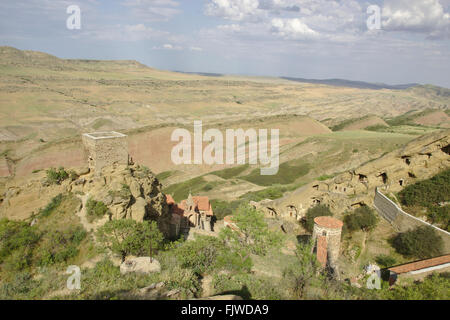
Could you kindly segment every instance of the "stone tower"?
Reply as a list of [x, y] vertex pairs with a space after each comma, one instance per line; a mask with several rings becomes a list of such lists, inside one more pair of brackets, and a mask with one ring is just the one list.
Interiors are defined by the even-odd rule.
[[105, 132], [87, 133], [82, 135], [83, 143], [88, 152], [88, 160], [89, 168], [95, 172], [100, 173], [103, 167], [114, 164], [128, 164], [129, 162], [128, 145], [127, 136], [117, 132], [111, 131], [109, 132]]
[[333, 270], [337, 270], [337, 262], [339, 255], [341, 237], [343, 222], [334, 218], [327, 216], [323, 216], [314, 218], [313, 240], [315, 243], [319, 261], [324, 267], [327, 263]]

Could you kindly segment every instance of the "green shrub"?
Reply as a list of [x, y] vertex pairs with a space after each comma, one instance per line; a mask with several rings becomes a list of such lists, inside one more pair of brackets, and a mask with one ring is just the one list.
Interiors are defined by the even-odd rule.
[[59, 194], [50, 201], [44, 208], [39, 210], [38, 216], [41, 218], [50, 216], [54, 211], [56, 209], [59, 207], [63, 199], [63, 195], [61, 194]]
[[215, 200], [211, 200], [211, 205], [214, 211], [214, 215], [218, 220], [223, 219], [226, 215], [231, 215], [233, 211], [239, 207], [240, 203], [239, 201], [234, 201], [230, 202], [214, 199]]
[[401, 233], [394, 237], [392, 243], [395, 249], [400, 253], [405, 256], [421, 258], [422, 259], [434, 257], [442, 254], [443, 240], [432, 227], [426, 226], [421, 226], [408, 231]]
[[4, 282], [0, 283], [0, 300], [21, 299], [25, 299], [29, 298], [30, 292], [34, 290], [39, 284], [39, 282], [34, 280], [32, 276], [29, 272], [25, 271], [20, 272], [16, 273], [11, 281]]
[[306, 298], [311, 287], [320, 287], [323, 278], [319, 275], [320, 265], [314, 253], [313, 254], [314, 243], [311, 241], [305, 244], [298, 244], [296, 252], [296, 262], [287, 267], [283, 272], [283, 277], [287, 282], [294, 298], [299, 299]]
[[391, 290], [385, 290], [381, 292], [383, 294], [382, 299], [399, 300], [449, 300], [450, 276], [450, 272], [437, 274], [438, 273], [433, 273], [422, 281], [417, 281], [410, 285], [406, 286], [395, 285]]
[[136, 175], [140, 178], [145, 178], [153, 174], [150, 169], [146, 166], [142, 165], [138, 165]]
[[[5, 218], [0, 219], [0, 264], [11, 254], [17, 250], [32, 250], [35, 246], [39, 240], [41, 236], [36, 227], [32, 227], [27, 223], [19, 221], [12, 221]], [[20, 259], [20, 255], [16, 257]]]
[[330, 210], [328, 206], [320, 204], [315, 206], [308, 209], [306, 213], [304, 224], [305, 229], [311, 232], [313, 231], [314, 223], [314, 218], [322, 216], [332, 216], [333, 214]]
[[78, 255], [79, 251], [78, 247], [87, 235], [87, 233], [81, 226], [73, 227], [71, 226], [66, 229], [61, 231], [59, 230], [54, 230], [45, 234], [43, 238], [37, 253], [39, 266], [49, 266], [55, 264], [66, 262]]
[[345, 228], [351, 232], [358, 230], [368, 231], [373, 229], [377, 223], [377, 217], [372, 209], [367, 206], [362, 206], [358, 208], [353, 212], [349, 214], [344, 217], [344, 224]]
[[284, 291], [278, 281], [270, 278], [259, 277], [253, 274], [243, 273], [239, 273], [237, 274], [218, 274], [214, 275], [212, 283], [216, 294], [236, 294], [244, 299], [267, 300], [280, 300], [285, 298], [283, 294]]
[[244, 248], [253, 254], [262, 255], [266, 255], [268, 248], [280, 246], [282, 241], [278, 233], [270, 231], [264, 218], [264, 214], [248, 204], [244, 204], [238, 208], [233, 217], [233, 221], [239, 229], [239, 232], [229, 232], [230, 228], [223, 228], [221, 231], [219, 236], [225, 241], [230, 244], [236, 244], [236, 248], [240, 249]]
[[68, 178], [69, 178], [69, 173], [65, 171], [63, 167], [59, 167], [58, 169], [52, 168], [46, 170], [47, 178], [47, 182], [50, 184], [60, 184], [60, 183]]
[[214, 267], [219, 251], [224, 248], [222, 243], [216, 237], [202, 236], [196, 236], [195, 240], [185, 242], [173, 251], [177, 259], [180, 263], [181, 267], [192, 269], [195, 274], [202, 274], [214, 268]]
[[86, 211], [87, 219], [91, 224], [94, 220], [102, 218], [103, 216], [109, 212], [109, 210], [107, 206], [102, 202], [101, 201], [97, 201], [91, 198], [89, 198], [86, 203]]
[[130, 199], [131, 195], [131, 191], [129, 186], [126, 184], [122, 184], [122, 186], [120, 190], [109, 190], [108, 194], [113, 198], [115, 198], [117, 197], [125, 200]]
[[375, 260], [377, 264], [378, 264], [383, 267], [388, 267], [392, 266], [396, 264], [396, 260], [394, 257], [387, 255], [381, 254], [383, 255], [378, 255]]
[[154, 252], [160, 248], [162, 243], [163, 237], [157, 226], [156, 222], [145, 221], [140, 223], [130, 219], [122, 219], [118, 220], [111, 220], [98, 229], [96, 234], [98, 241], [108, 248], [114, 253], [118, 255], [125, 261], [126, 255], [133, 254], [138, 256], [147, 255], [153, 256]]
[[448, 203], [450, 200], [450, 168], [429, 179], [421, 181], [406, 187], [398, 194], [400, 202], [403, 206], [410, 207], [418, 206], [427, 208], [428, 216], [432, 221], [432, 223], [436, 223], [441, 224], [444, 229], [450, 229], [450, 205], [440, 205], [443, 203]]

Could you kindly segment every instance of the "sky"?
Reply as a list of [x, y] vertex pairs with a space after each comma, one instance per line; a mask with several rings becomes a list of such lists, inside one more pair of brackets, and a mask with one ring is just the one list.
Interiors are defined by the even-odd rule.
[[[450, 87], [450, 0], [371, 0], [367, 1], [347, 0], [342, 1], [324, 0], [87, 0], [80, 1], [64, 0], [1, 0], [0, 5], [0, 45], [12, 46], [24, 50], [42, 51], [63, 58], [88, 59], [124, 59], [135, 60], [157, 69], [199, 72], [271, 76], [282, 76], [317, 79], [335, 78], [392, 84], [419, 83]], [[74, 11], [67, 13], [67, 8], [74, 5], [80, 9], [80, 29], [68, 29], [67, 23]], [[374, 24], [374, 12], [367, 9], [374, 6], [380, 9], [379, 25]]]

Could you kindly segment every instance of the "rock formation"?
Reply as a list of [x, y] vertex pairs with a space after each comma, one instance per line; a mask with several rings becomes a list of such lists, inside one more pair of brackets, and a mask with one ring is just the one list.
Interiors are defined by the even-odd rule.
[[420, 180], [427, 179], [450, 167], [450, 130], [447, 129], [422, 136], [410, 142], [401, 148], [352, 170], [345, 172], [325, 181], [317, 181], [310, 183], [280, 199], [258, 204], [269, 217], [274, 215], [288, 219], [295, 216], [297, 220], [305, 214], [308, 208], [320, 203], [329, 205], [332, 211], [339, 213], [364, 205], [372, 205], [376, 186], [386, 193], [400, 191], [406, 186]]

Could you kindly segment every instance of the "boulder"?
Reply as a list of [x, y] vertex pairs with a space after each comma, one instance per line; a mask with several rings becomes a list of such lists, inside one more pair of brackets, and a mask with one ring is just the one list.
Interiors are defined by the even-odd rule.
[[131, 218], [136, 221], [138, 222], [142, 222], [143, 221], [146, 214], [146, 208], [147, 204], [146, 201], [142, 197], [138, 197], [136, 200], [136, 201], [131, 207]]
[[137, 199], [137, 198], [141, 197], [141, 187], [137, 181], [135, 180], [133, 180], [130, 184], [130, 190], [133, 197]]
[[77, 168], [75, 171], [76, 175], [80, 176], [89, 174], [90, 170], [88, 167], [80, 167], [82, 168]]
[[140, 273], [148, 274], [162, 271], [161, 270], [161, 267], [159, 262], [155, 259], [151, 259], [150, 257], [134, 257], [136, 258], [131, 258], [127, 260], [120, 265], [120, 270], [121, 274], [125, 274], [133, 272]]

